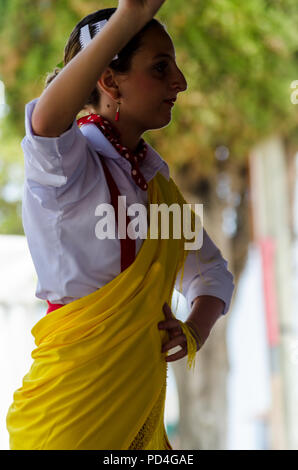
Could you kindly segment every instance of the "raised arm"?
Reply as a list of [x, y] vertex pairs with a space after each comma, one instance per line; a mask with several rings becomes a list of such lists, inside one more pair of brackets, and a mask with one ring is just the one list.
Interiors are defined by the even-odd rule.
[[63, 69], [59, 74], [43, 92], [36, 105], [32, 117], [32, 129], [36, 135], [48, 137], [56, 137], [65, 132], [86, 103], [100, 76], [115, 56], [142, 28], [153, 17], [165, 0], [119, 0], [117, 9], [105, 25], [100, 34], [96, 35], [89, 45], [77, 54]]

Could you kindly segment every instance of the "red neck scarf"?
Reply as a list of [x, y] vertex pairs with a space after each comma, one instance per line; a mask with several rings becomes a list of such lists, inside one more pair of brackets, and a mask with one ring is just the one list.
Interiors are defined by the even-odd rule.
[[146, 181], [139, 168], [139, 163], [145, 159], [147, 152], [147, 146], [143, 138], [141, 138], [137, 147], [136, 151], [132, 152], [126, 147], [121, 144], [120, 139], [120, 134], [116, 128], [105, 118], [97, 114], [91, 114], [81, 118], [77, 122], [79, 127], [80, 125], [92, 123], [96, 125], [99, 129], [111, 143], [122, 157], [129, 161], [131, 165], [131, 175], [138, 187], [145, 191], [148, 189], [148, 185]]

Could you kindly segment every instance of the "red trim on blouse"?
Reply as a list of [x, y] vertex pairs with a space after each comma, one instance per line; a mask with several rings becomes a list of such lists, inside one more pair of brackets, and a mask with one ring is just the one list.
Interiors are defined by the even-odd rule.
[[[127, 238], [120, 239], [121, 261], [121, 272], [128, 268], [133, 262], [135, 258], [136, 250], [136, 244], [135, 240], [130, 238], [126, 236]], [[116, 223], [118, 220], [118, 196], [122, 196], [121, 195], [117, 186], [101, 155], [98, 154], [101, 160], [110, 192], [111, 196], [111, 202], [114, 208], [115, 213]], [[47, 300], [49, 306], [46, 314], [47, 314], [63, 306], [63, 304], [53, 304]], [[127, 228], [130, 221], [126, 211], [126, 234], [127, 236]]]
[[[121, 272], [130, 266], [135, 259], [136, 243], [134, 239], [127, 237], [127, 228], [130, 221], [126, 211], [126, 238], [120, 239], [121, 255]], [[105, 163], [103, 158], [101, 158], [102, 165], [105, 172], [106, 179], [108, 184], [111, 195], [111, 202], [115, 210], [115, 214], [116, 222], [118, 221], [118, 197], [121, 195], [115, 182], [112, 176]]]

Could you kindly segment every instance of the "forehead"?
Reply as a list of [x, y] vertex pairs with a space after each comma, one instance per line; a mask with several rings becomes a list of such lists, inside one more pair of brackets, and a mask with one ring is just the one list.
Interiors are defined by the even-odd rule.
[[160, 26], [155, 26], [147, 30], [143, 37], [142, 42], [142, 46], [136, 54], [135, 58], [137, 62], [142, 61], [149, 62], [156, 58], [161, 57], [165, 54], [175, 59], [175, 49], [172, 41], [168, 33]]

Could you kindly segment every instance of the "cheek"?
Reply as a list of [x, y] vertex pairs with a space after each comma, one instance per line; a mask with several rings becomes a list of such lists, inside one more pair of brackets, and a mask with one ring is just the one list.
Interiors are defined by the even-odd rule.
[[149, 101], [155, 98], [153, 97], [158, 94], [157, 91], [156, 81], [155, 81], [150, 78], [142, 76], [136, 76], [134, 80], [131, 84], [131, 94], [134, 98], [139, 97], [145, 98], [148, 102]]

